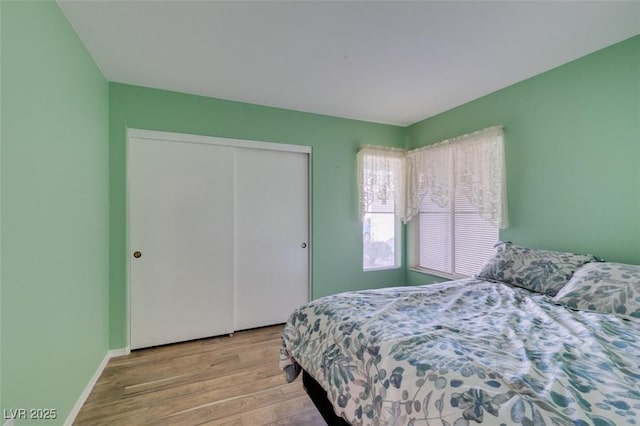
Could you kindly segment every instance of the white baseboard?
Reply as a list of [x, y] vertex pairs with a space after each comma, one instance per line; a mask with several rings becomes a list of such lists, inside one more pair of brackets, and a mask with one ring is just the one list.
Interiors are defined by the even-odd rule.
[[122, 356], [129, 355], [131, 351], [129, 346], [126, 347], [121, 349], [117, 349], [111, 350], [109, 352], [111, 358], [119, 357]]
[[[108, 362], [112, 358], [127, 355], [130, 353], [130, 348], [128, 347], [121, 349], [116, 349], [108, 351], [92, 377], [69, 414], [63, 426], [71, 426], [75, 420], [83, 405], [86, 401], [95, 385], [100, 377]], [[13, 421], [12, 419], [9, 424], [6, 423], [2, 426], [13, 426]]]

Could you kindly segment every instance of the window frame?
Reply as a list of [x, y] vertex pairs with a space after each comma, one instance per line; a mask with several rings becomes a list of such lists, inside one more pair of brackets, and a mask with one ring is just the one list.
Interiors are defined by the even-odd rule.
[[419, 261], [419, 230], [420, 226], [418, 217], [416, 219], [409, 222], [406, 226], [407, 238], [408, 242], [407, 247], [407, 262], [409, 266], [409, 271], [451, 280], [463, 279], [464, 278], [469, 278], [469, 276], [460, 274], [454, 274], [443, 271], [433, 269], [420, 266]]
[[[404, 250], [402, 221], [405, 191], [405, 175], [406, 149], [385, 146], [363, 145], [356, 156], [359, 197], [359, 217], [361, 225], [361, 264], [363, 272], [399, 269], [403, 267]], [[393, 263], [389, 265], [373, 266], [368, 266], [364, 263], [367, 259], [365, 232], [368, 225], [365, 219], [365, 214], [391, 214], [393, 218]], [[373, 200], [381, 201], [383, 205], [392, 207], [382, 208]]]
[[[451, 248], [448, 257], [453, 272], [429, 268], [421, 265], [421, 240], [425, 241], [425, 236], [421, 234], [421, 221], [427, 212], [423, 213], [421, 208], [422, 200], [418, 207], [414, 217], [407, 225], [407, 261], [409, 270], [415, 272], [451, 280], [456, 279], [467, 278], [471, 276], [456, 271], [456, 220], [460, 214], [466, 214], [464, 207], [461, 212], [456, 215], [456, 186], [453, 186], [450, 204], [445, 213], [451, 221], [451, 228], [448, 233], [447, 240]], [[433, 146], [452, 142], [464, 143], [464, 140], [468, 138], [472, 141], [471, 135], [481, 135], [485, 132], [489, 132], [496, 128], [500, 128], [500, 150], [502, 157], [502, 189], [502, 215], [500, 223], [490, 225], [496, 233], [496, 244], [500, 239], [500, 230], [509, 225], [506, 214], [506, 186], [504, 176], [506, 172], [506, 165], [504, 159], [504, 136], [502, 132], [502, 125], [489, 128], [433, 144]], [[450, 166], [452, 172], [456, 169], [458, 158]], [[408, 152], [412, 153], [432, 146], [428, 145]], [[481, 212], [475, 208], [472, 214], [476, 213], [481, 217]]]
[[[446, 212], [449, 216], [452, 224], [449, 236], [449, 241], [451, 245], [451, 251], [450, 258], [453, 272], [445, 271], [426, 267], [420, 265], [421, 254], [420, 249], [420, 222], [423, 214], [429, 214], [420, 211], [416, 216], [416, 220], [411, 221], [415, 223], [415, 230], [413, 235], [415, 238], [415, 263], [409, 269], [414, 271], [449, 279], [459, 279], [468, 278], [473, 276], [455, 272], [455, 256], [456, 250], [455, 246], [456, 238], [456, 228], [455, 226], [456, 220], [455, 198], [448, 212]], [[498, 235], [494, 244], [499, 241], [499, 227], [495, 225], [495, 229]], [[459, 214], [469, 214], [470, 212], [461, 212]], [[471, 212], [471, 214], [477, 213], [475, 212]]]
[[364, 238], [365, 232], [365, 224], [363, 221], [361, 230], [362, 232], [362, 264], [363, 272], [378, 271], [400, 269], [402, 266], [402, 229], [401, 220], [398, 216], [394, 205], [394, 212], [365, 212], [368, 214], [388, 214], [393, 215], [394, 225], [394, 251], [393, 255], [394, 259], [393, 265], [385, 266], [367, 267], [365, 264], [365, 243]]
[[[457, 262], [465, 272], [473, 271], [493, 247], [493, 238], [500, 239], [500, 230], [508, 227], [506, 184], [506, 168], [504, 152], [504, 127], [497, 125], [411, 150], [384, 146], [363, 145], [357, 154], [357, 169], [359, 196], [359, 216], [362, 226], [363, 257], [362, 261], [363, 271], [401, 268], [405, 261], [409, 270], [451, 279], [467, 277], [464, 273], [435, 270], [420, 264], [420, 247], [428, 238], [420, 238], [420, 212], [424, 197], [428, 196], [439, 206], [451, 205], [444, 214], [449, 216], [452, 226], [442, 241], [449, 242], [451, 251], [440, 265], [451, 264], [450, 271], [455, 271]], [[365, 230], [368, 225], [364, 220], [365, 212], [378, 213], [368, 208], [376, 197], [385, 202], [390, 198], [394, 199], [393, 211], [396, 219], [394, 230], [394, 266], [365, 267]], [[453, 198], [461, 196], [458, 189], [467, 197], [468, 203], [459, 198], [461, 214], [471, 213], [469, 221], [461, 220], [462, 216], [456, 213], [456, 202]], [[366, 177], [365, 170], [378, 171], [388, 174], [373, 179]], [[456, 238], [456, 227], [459, 222], [465, 238]], [[486, 229], [477, 219], [489, 221], [490, 226]], [[468, 211], [466, 204], [476, 208]], [[394, 192], [390, 196], [388, 188], [393, 188]], [[460, 145], [470, 143], [464, 150]], [[433, 266], [439, 266], [437, 257]], [[483, 258], [474, 256], [477, 251]], [[400, 221], [407, 226], [401, 227]], [[397, 160], [400, 164], [391, 164]], [[417, 214], [419, 220], [413, 220]]]

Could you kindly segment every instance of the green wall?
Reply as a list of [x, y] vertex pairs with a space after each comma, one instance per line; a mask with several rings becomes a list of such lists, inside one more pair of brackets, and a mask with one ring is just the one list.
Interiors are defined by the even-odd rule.
[[[510, 226], [500, 237], [534, 247], [593, 253], [614, 261], [640, 263], [640, 37], [636, 37], [406, 128], [357, 121], [106, 82], [54, 2], [1, 2], [0, 6], [2, 63], [1, 68], [0, 230], [1, 289], [0, 408], [42, 407], [59, 409], [59, 424], [67, 415], [109, 347], [122, 349], [126, 343], [126, 247], [125, 148], [127, 127], [306, 145], [313, 147], [312, 182], [313, 298], [345, 290], [405, 284], [407, 269], [362, 273], [361, 226], [356, 215], [355, 153], [362, 143], [414, 148], [496, 124], [505, 124]], [[410, 272], [407, 280], [412, 284], [431, 282], [433, 277]]]
[[[532, 247], [597, 254], [607, 260], [640, 264], [640, 35], [411, 126], [407, 130], [409, 148], [414, 148], [497, 124], [505, 125], [505, 146], [510, 227], [500, 232], [501, 239]], [[408, 278], [411, 284], [432, 282], [432, 277], [409, 271]]]
[[[109, 273], [108, 250], [108, 84], [55, 2], [1, 2], [0, 6], [1, 14], [1, 259], [1, 368], [2, 409], [31, 408], [49, 408], [58, 410], [58, 419], [50, 423], [62, 424], [108, 351], [108, 281]], [[45, 421], [16, 422], [16, 424], [49, 424]]]
[[360, 144], [373, 144], [402, 147], [405, 143], [405, 128], [280, 109], [127, 85], [110, 83], [111, 236], [111, 348], [120, 348], [126, 346], [126, 251], [125, 158], [126, 128], [136, 128], [312, 146], [312, 188], [313, 298], [341, 291], [405, 284], [405, 269], [363, 272], [361, 226], [358, 217], [355, 159]]

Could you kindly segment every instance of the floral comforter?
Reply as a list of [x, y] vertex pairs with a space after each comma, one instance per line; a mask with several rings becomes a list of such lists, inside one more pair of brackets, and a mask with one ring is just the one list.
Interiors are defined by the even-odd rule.
[[611, 315], [574, 311], [552, 303], [546, 296], [501, 284], [471, 278], [439, 284], [344, 293], [319, 299], [301, 307], [292, 314], [283, 331], [280, 364], [291, 382], [303, 368], [325, 389], [336, 412], [353, 425], [465, 425], [477, 423], [495, 425], [627, 425], [640, 424], [640, 321], [627, 320]]

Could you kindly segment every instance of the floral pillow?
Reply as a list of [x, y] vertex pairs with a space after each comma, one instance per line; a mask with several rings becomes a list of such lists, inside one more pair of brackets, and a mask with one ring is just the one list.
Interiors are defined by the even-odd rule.
[[501, 242], [496, 245], [496, 253], [483, 267], [477, 277], [484, 280], [499, 281], [555, 297], [558, 292], [569, 280], [577, 269], [587, 263], [599, 260], [591, 255], [583, 255], [522, 247], [515, 245], [510, 242]]
[[587, 264], [577, 271], [569, 282], [558, 293], [552, 300], [575, 309], [616, 314], [625, 318], [640, 318], [640, 266], [607, 262]]

